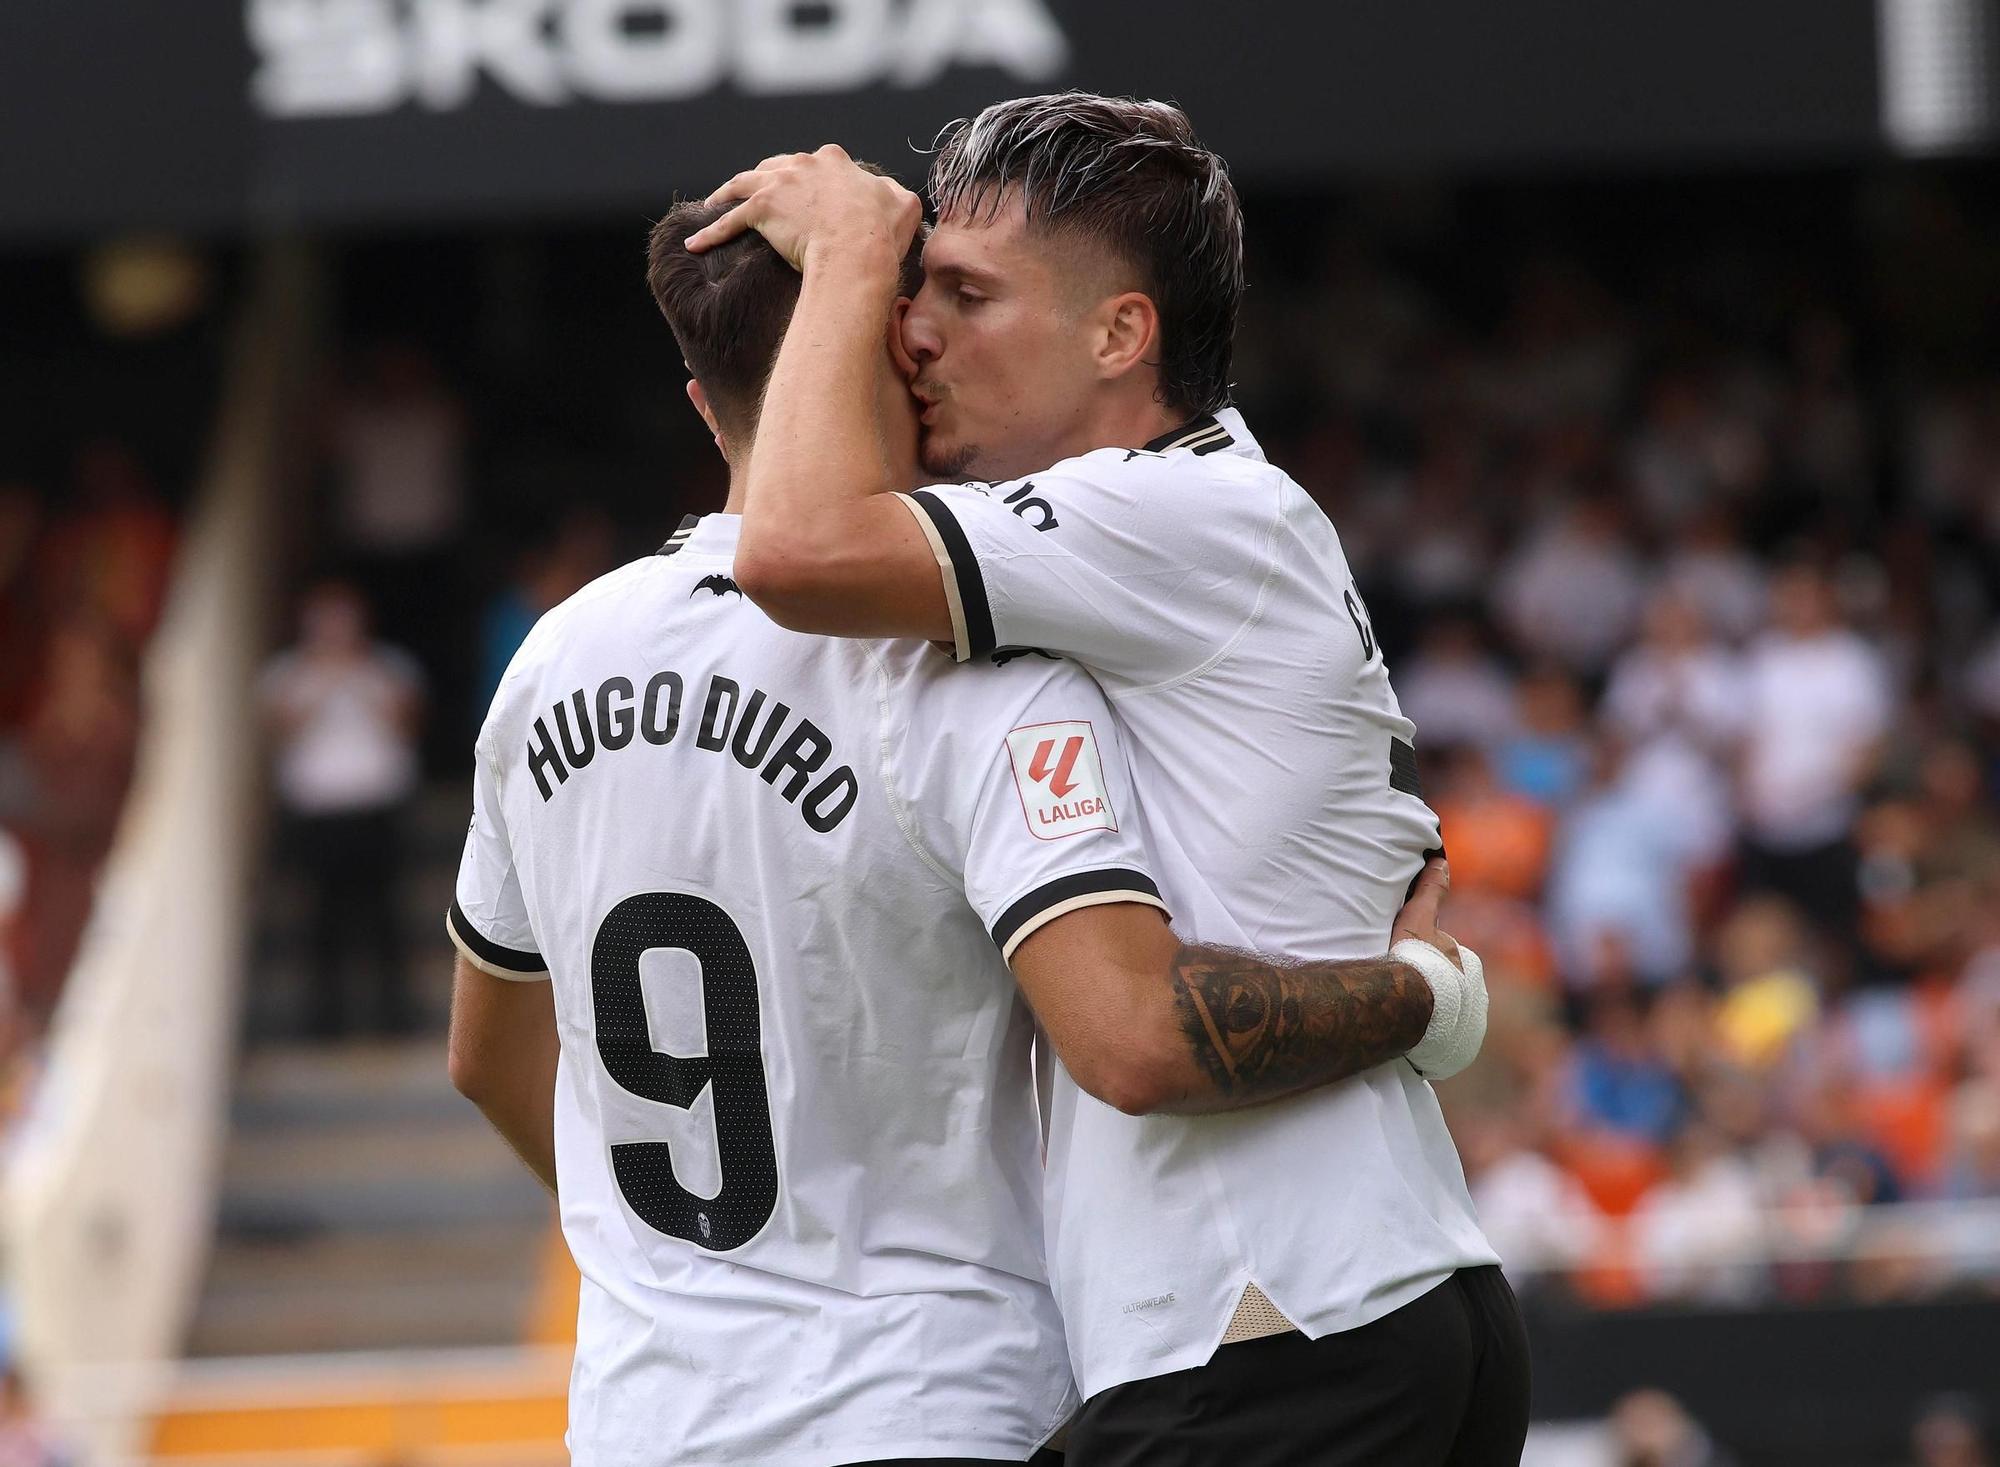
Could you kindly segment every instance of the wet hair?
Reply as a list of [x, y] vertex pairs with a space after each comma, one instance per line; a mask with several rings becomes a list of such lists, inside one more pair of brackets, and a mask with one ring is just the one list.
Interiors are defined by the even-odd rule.
[[1189, 418], [1228, 404], [1233, 343], [1244, 285], [1243, 228], [1239, 202], [1222, 158], [1202, 146], [1185, 114], [1173, 104], [1072, 91], [995, 103], [974, 117], [950, 122], [936, 139], [928, 188], [938, 216], [990, 217], [1017, 191], [1031, 229], [1093, 243], [1138, 273], [1138, 287], [1154, 301], [1161, 321], [1158, 400]]
[[[649, 237], [647, 279], [652, 296], [672, 330], [691, 374], [700, 382], [722, 427], [742, 437], [753, 435], [770, 374], [799, 297], [802, 277], [759, 234], [751, 231], [697, 255], [686, 250], [686, 239], [727, 212], [731, 204], [676, 202], [654, 226]], [[912, 297], [921, 285], [921, 239], [905, 257], [899, 291]]]

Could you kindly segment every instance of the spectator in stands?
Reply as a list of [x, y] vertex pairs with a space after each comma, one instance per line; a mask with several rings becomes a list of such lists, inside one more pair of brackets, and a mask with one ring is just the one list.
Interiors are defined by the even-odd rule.
[[1754, 1172], [1704, 1117], [1694, 1117], [1682, 1126], [1669, 1147], [1670, 1175], [1639, 1201], [1631, 1217], [1631, 1245], [1653, 1298], [1720, 1303], [1744, 1303], [1758, 1298], [1764, 1289], [1765, 1215]]
[[343, 961], [353, 949], [368, 951], [374, 962], [376, 1022], [385, 1033], [408, 1032], [417, 1019], [408, 985], [399, 899], [404, 815], [418, 784], [417, 739], [424, 699], [421, 675], [407, 653], [371, 640], [368, 607], [355, 587], [330, 580], [311, 589], [301, 606], [299, 643], [272, 663], [262, 679], [262, 701], [276, 751], [276, 784], [294, 857], [311, 890], [309, 1033], [318, 1039], [336, 1038], [349, 1024]]
[[1659, 588], [1700, 610], [1706, 623], [1730, 646], [1743, 644], [1763, 625], [1766, 600], [1766, 576], [1762, 566], [1746, 547], [1741, 530], [1725, 506], [1713, 503], [1698, 513], [1676, 537], [1661, 566]]
[[1795, 910], [1779, 898], [1765, 897], [1746, 900], [1730, 915], [1717, 935], [1717, 959], [1724, 989], [1715, 1015], [1719, 1047], [1734, 1062], [1752, 1070], [1766, 1070], [1778, 1064], [1816, 1020], [1820, 1008], [1819, 986], [1806, 961], [1804, 932]]
[[1721, 1451], [1680, 1403], [1664, 1391], [1646, 1388], [1626, 1395], [1612, 1409], [1609, 1423], [1614, 1467], [1730, 1467], [1731, 1459]]
[[[1568, 1088], [1571, 1113], [1579, 1126], [1613, 1133], [1660, 1145], [1682, 1128], [1687, 1110], [1687, 1098], [1679, 1079], [1649, 1043], [1638, 1000], [1627, 987], [1608, 981], [1587, 998], [1588, 1028], [1571, 1052]], [[1603, 960], [1605, 968], [1615, 966], [1616, 958]]]
[[463, 409], [444, 384], [432, 359], [412, 343], [387, 341], [373, 348], [361, 379], [335, 410], [331, 445], [336, 477], [337, 526], [344, 548], [373, 567], [380, 562], [435, 557], [460, 535], [464, 521], [466, 423]]
[[1657, 835], [1672, 846], [1675, 869], [1671, 887], [1673, 899], [1685, 905], [1690, 922], [1703, 922], [1722, 898], [1737, 836], [1732, 775], [1740, 739], [1742, 690], [1738, 658], [1712, 638], [1698, 606], [1687, 591], [1670, 588], [1656, 592], [1647, 608], [1642, 638], [1615, 661], [1602, 705], [1602, 725], [1624, 745], [1622, 780], [1633, 798], [1649, 808]]
[[1469, 744], [1490, 745], [1511, 734], [1515, 727], [1516, 701], [1515, 691], [1501, 664], [1486, 650], [1477, 621], [1467, 614], [1445, 614], [1432, 619], [1408, 665], [1396, 669], [1395, 682], [1402, 710], [1417, 724], [1422, 749], [1432, 751]]
[[1742, 789], [1746, 822], [1745, 875], [1751, 887], [1775, 891], [1792, 900], [1827, 937], [1844, 947], [1854, 940], [1858, 911], [1855, 850], [1850, 834], [1863, 791], [1875, 770], [1890, 714], [1887, 672], [1875, 650], [1839, 621], [1830, 583], [1817, 567], [1799, 563], [1781, 573], [1772, 588], [1770, 628], [1747, 656]]
[[[473, 638], [460, 589], [460, 544], [465, 528], [467, 418], [429, 353], [407, 341], [384, 341], [368, 352], [359, 379], [334, 409], [330, 429], [336, 546], [386, 634], [415, 653], [446, 709], [461, 706], [474, 695], [465, 650]], [[455, 763], [462, 729], [449, 720], [436, 721], [433, 764]]]
[[1538, 532], [1528, 535], [1501, 569], [1497, 591], [1497, 610], [1520, 646], [1534, 656], [1556, 659], [1580, 675], [1600, 674], [1624, 642], [1638, 616], [1644, 587], [1642, 568], [1629, 543], [1617, 503], [1611, 495], [1601, 493], [1577, 501]]
[[1744, 691], [1738, 659], [1712, 639], [1701, 605], [1690, 591], [1671, 586], [1657, 592], [1646, 607], [1641, 638], [1615, 660], [1604, 698], [1603, 713], [1607, 723], [1633, 744], [1666, 740], [1718, 765], [1728, 761], [1742, 732]]
[[1551, 814], [1538, 803], [1505, 787], [1496, 776], [1490, 756], [1478, 745], [1467, 745], [1441, 755], [1433, 749], [1433, 761], [1444, 765], [1435, 804], [1452, 862], [1454, 888], [1461, 891], [1488, 892], [1517, 900], [1528, 900], [1539, 893], [1547, 867], [1553, 826]]
[[1553, 809], [1563, 809], [1580, 791], [1591, 773], [1592, 749], [1581, 693], [1574, 679], [1558, 666], [1546, 664], [1528, 670], [1517, 686], [1517, 731], [1499, 745], [1495, 761], [1502, 781], [1512, 790]]
[[1614, 939], [1621, 959], [1641, 983], [1654, 988], [1683, 973], [1694, 955], [1688, 895], [1691, 862], [1686, 828], [1664, 816], [1658, 800], [1634, 779], [1617, 740], [1607, 737], [1596, 748], [1591, 785], [1559, 826], [1548, 889], [1548, 916], [1564, 978], [1574, 988], [1602, 980], [1597, 966], [1605, 954], [1605, 939]]

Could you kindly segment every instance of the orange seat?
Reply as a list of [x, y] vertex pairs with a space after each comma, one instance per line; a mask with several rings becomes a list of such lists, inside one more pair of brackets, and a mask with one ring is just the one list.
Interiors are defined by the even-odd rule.
[[1854, 1093], [1852, 1114], [1863, 1136], [1882, 1151], [1905, 1184], [1922, 1184], [1935, 1178], [1941, 1163], [1945, 1141], [1947, 1088], [1932, 1075], [1861, 1084]]
[[1666, 1175], [1667, 1169], [1660, 1149], [1644, 1141], [1600, 1132], [1578, 1132], [1562, 1138], [1555, 1148], [1556, 1160], [1575, 1176], [1598, 1209], [1609, 1217], [1624, 1217], [1632, 1211], [1639, 1199]]

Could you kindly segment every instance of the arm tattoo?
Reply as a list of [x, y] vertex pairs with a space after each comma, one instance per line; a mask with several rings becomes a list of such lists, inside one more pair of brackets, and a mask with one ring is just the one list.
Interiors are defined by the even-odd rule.
[[1417, 972], [1386, 957], [1284, 966], [1230, 949], [1182, 944], [1174, 958], [1172, 978], [1180, 1025], [1192, 1056], [1219, 1096], [1244, 1104], [1347, 1078], [1401, 1055], [1421, 1040], [1434, 1007], [1430, 987]]

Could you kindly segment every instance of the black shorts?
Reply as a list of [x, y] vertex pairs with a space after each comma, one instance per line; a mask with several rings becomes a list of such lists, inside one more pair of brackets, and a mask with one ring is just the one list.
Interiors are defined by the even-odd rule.
[[1111, 1388], [1091, 1397], [1070, 1429], [1066, 1445], [1068, 1467], [1502, 1467], [1519, 1464], [1529, 1418], [1529, 1367], [1526, 1335], [1515, 1298], [1497, 1266], [1465, 1269], [1413, 1302], [1366, 1326], [1312, 1340], [1298, 1331], [1224, 1346], [1204, 1366]]
[[[946, 1459], [930, 1458], [920, 1459], [906, 1458], [902, 1459], [884, 1459], [870, 1462], [850, 1464], [850, 1467], [993, 1467], [993, 1464], [1008, 1459], [978, 1459], [960, 1458]], [[1064, 1459], [1061, 1454], [1044, 1448], [1028, 1460], [1030, 1467], [1063, 1467]]]

